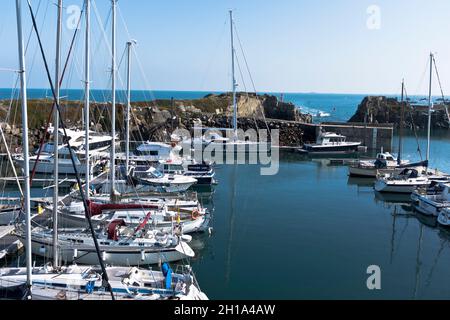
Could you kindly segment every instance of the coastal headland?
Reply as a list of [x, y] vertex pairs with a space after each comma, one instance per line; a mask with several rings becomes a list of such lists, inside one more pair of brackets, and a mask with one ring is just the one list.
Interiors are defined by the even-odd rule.
[[[204, 127], [213, 128], [231, 128], [233, 112], [231, 94], [210, 94], [200, 99], [186, 100], [173, 99], [133, 102], [132, 106], [131, 136], [141, 140], [170, 141], [170, 134], [177, 128], [191, 130], [200, 124]], [[380, 96], [371, 96], [364, 98], [353, 117], [346, 123], [323, 123], [324, 129], [346, 135], [349, 139], [362, 141], [370, 148], [389, 147], [392, 143], [394, 127], [399, 127], [402, 119], [406, 127], [423, 129], [427, 123], [427, 109], [423, 107], [413, 107], [405, 104], [404, 113], [402, 118], [402, 107], [398, 100]], [[239, 93], [237, 97], [238, 103], [238, 127], [244, 131], [250, 129], [278, 129], [280, 133], [280, 147], [300, 147], [303, 143], [315, 141], [320, 126], [313, 123], [313, 115], [303, 113], [292, 103], [280, 101], [276, 96]], [[5, 136], [12, 151], [21, 146], [21, 130], [20, 101], [1, 100], [0, 105], [0, 117]], [[34, 148], [38, 147], [45, 131], [45, 126], [53, 118], [49, 116], [53, 106], [52, 100], [46, 99], [29, 100], [30, 145]], [[108, 132], [111, 128], [110, 103], [92, 102], [91, 107], [91, 130]], [[82, 128], [83, 103], [79, 101], [62, 101], [61, 113], [68, 128]], [[432, 128], [450, 128], [444, 105], [437, 105], [432, 116]], [[121, 135], [124, 135], [124, 117], [126, 105], [118, 103], [117, 108], [117, 121], [116, 126]], [[2, 143], [0, 152], [6, 152]]]

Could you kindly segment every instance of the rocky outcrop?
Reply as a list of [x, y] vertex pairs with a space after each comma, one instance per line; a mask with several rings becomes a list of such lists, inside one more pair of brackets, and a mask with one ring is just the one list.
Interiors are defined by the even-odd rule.
[[[201, 121], [203, 126], [215, 128], [231, 128], [233, 111], [232, 94], [213, 94], [197, 100], [158, 100], [147, 102], [137, 102], [132, 104], [133, 114], [130, 130], [132, 135], [137, 139], [159, 141], [169, 141], [171, 132], [178, 128], [191, 130], [196, 122]], [[302, 114], [293, 104], [281, 102], [274, 96], [238, 93], [237, 97], [238, 107], [238, 127], [243, 130], [254, 129], [280, 129], [281, 146], [301, 146], [304, 132], [301, 125], [312, 122], [311, 116]], [[39, 147], [52, 106], [52, 100], [29, 100], [29, 108], [30, 148], [33, 150]], [[8, 119], [8, 124], [2, 124], [11, 151], [21, 146], [22, 139], [20, 105], [17, 101], [10, 107], [9, 101], [0, 101], [0, 119]], [[107, 103], [91, 103], [91, 128], [99, 132], [110, 132], [111, 128], [110, 114], [111, 106]], [[82, 103], [78, 101], [64, 101], [61, 107], [61, 113], [68, 128], [80, 128], [82, 124]], [[125, 105], [117, 104], [116, 126], [118, 131], [124, 138], [124, 121]], [[4, 144], [0, 142], [0, 152], [6, 152]]]
[[[428, 106], [411, 106], [410, 104], [404, 103], [403, 108], [401, 103], [396, 99], [389, 98], [382, 96], [367, 96], [359, 106], [355, 114], [348, 122], [355, 123], [380, 124], [394, 124], [398, 129], [402, 122], [402, 108], [404, 111], [403, 125], [407, 128], [413, 128], [414, 126], [419, 129], [425, 129], [428, 125]], [[435, 110], [432, 114], [432, 127], [436, 129], [448, 129], [450, 126], [447, 115], [446, 108], [450, 111], [450, 107], [442, 104], [440, 105], [435, 105]]]

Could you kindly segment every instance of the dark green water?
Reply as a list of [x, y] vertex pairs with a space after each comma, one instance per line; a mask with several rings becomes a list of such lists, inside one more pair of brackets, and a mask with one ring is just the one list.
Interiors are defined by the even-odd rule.
[[[192, 245], [197, 254], [192, 264], [201, 287], [211, 299], [450, 299], [450, 232], [436, 226], [436, 221], [425, 218], [412, 212], [405, 197], [384, 197], [375, 194], [372, 188], [373, 182], [366, 179], [349, 179], [347, 166], [329, 166], [326, 161], [312, 161], [293, 154], [282, 154], [279, 173], [275, 176], [261, 176], [259, 166], [219, 166], [216, 171], [219, 182], [212, 194], [206, 193], [200, 194], [203, 201], [214, 213], [212, 237], [206, 234], [196, 235]], [[450, 173], [450, 137], [448, 132], [434, 133], [432, 148], [432, 165]], [[371, 265], [381, 266], [381, 291], [371, 291], [366, 288], [367, 268]], [[405, 138], [405, 159], [419, 160], [414, 136]], [[422, 134], [420, 142], [425, 151], [425, 141]], [[39, 190], [34, 190], [33, 194], [39, 194]]]

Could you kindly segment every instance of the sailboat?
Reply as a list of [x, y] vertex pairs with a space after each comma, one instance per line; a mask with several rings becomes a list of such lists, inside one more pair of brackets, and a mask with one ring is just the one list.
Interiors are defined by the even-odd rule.
[[[31, 299], [60, 300], [101, 299], [148, 300], [177, 298], [178, 299], [207, 299], [206, 295], [200, 291], [190, 268], [182, 274], [173, 273], [168, 264], [163, 264], [161, 272], [127, 267], [105, 268], [102, 258], [94, 263], [100, 262], [100, 268], [90, 266], [83, 268], [76, 266], [58, 267], [58, 258], [55, 254], [55, 267], [48, 265], [41, 267], [32, 267], [32, 243], [30, 197], [30, 181], [27, 177], [24, 181], [24, 196], [23, 203], [25, 218], [24, 232], [26, 251], [26, 268], [12, 268], [0, 269], [0, 297], [7, 299]], [[23, 150], [25, 162], [25, 172], [29, 173], [27, 102], [25, 61], [22, 24], [22, 11], [21, 0], [16, 0], [17, 23], [20, 65], [21, 102], [23, 127]], [[58, 0], [58, 49], [62, 20], [62, 0]], [[90, 0], [86, 0], [87, 34], [89, 40]], [[33, 11], [30, 4], [28, 4], [33, 21], [33, 27], [38, 37], [39, 44], [42, 49]], [[93, 234], [91, 239], [94, 243], [97, 259], [100, 255], [95, 234]], [[50, 81], [55, 102], [59, 113], [59, 105], [56, 92]], [[53, 234], [54, 243], [58, 244], [56, 236], [57, 227]], [[54, 246], [54, 252], [58, 254], [58, 247]], [[46, 69], [49, 80], [48, 66], [46, 62]], [[78, 183], [81, 187], [81, 183], [77, 174]], [[86, 219], [90, 222], [88, 214]], [[57, 71], [57, 83], [59, 78]], [[76, 173], [76, 167], [74, 162], [74, 168]], [[45, 56], [41, 50], [44, 60]]]
[[396, 157], [390, 153], [381, 151], [377, 156], [375, 160], [359, 160], [354, 164], [349, 166], [349, 172], [350, 176], [357, 177], [371, 177], [375, 178], [379, 175], [383, 175], [391, 173], [401, 173], [405, 167], [409, 164], [409, 161], [402, 160], [402, 150], [404, 118], [404, 102], [405, 84], [402, 80], [401, 106], [402, 104], [401, 119], [399, 139], [399, 148], [398, 157]]
[[435, 172], [428, 170], [428, 166], [430, 157], [431, 133], [431, 116], [433, 107], [432, 96], [432, 81], [434, 57], [433, 52], [430, 55], [430, 74], [429, 97], [428, 128], [427, 151], [427, 158], [425, 162], [426, 166], [425, 170], [421, 170], [416, 168], [406, 168], [399, 174], [389, 174], [378, 178], [375, 184], [374, 189], [379, 192], [400, 193], [404, 193], [411, 194], [416, 188], [429, 186], [433, 182], [443, 182], [450, 181], [450, 176], [437, 171]]
[[[96, 226], [104, 226], [118, 220], [123, 220], [127, 226], [136, 228], [147, 219], [149, 227], [163, 232], [170, 233], [175, 230], [182, 234], [206, 231], [210, 220], [210, 216], [206, 209], [202, 208], [198, 202], [192, 201], [174, 200], [166, 204], [162, 199], [153, 198], [125, 199], [117, 204], [99, 203], [98, 200], [103, 200], [97, 197], [97, 202], [92, 204], [92, 209], [95, 209], [99, 214], [92, 217], [92, 223]], [[86, 222], [84, 208], [82, 202], [72, 201], [69, 206], [63, 206], [60, 210], [60, 217], [64, 226], [71, 227], [86, 227]]]
[[[234, 45], [234, 27], [233, 12], [231, 9], [229, 12], [230, 21], [231, 43], [231, 63], [232, 85], [233, 122], [233, 129], [225, 129], [211, 128], [200, 140], [192, 139], [191, 142], [194, 148], [202, 147], [214, 147], [210, 149], [221, 149], [227, 153], [256, 153], [262, 150], [268, 151], [270, 149], [268, 142], [260, 142], [248, 140], [241, 140], [238, 134], [238, 122], [237, 120], [238, 116], [237, 93], [238, 84], [235, 75], [235, 63], [236, 53]], [[232, 137], [223, 137], [218, 133], [223, 131], [232, 131]]]
[[[162, 267], [162, 271], [145, 270], [134, 267], [110, 267], [106, 269], [114, 300], [208, 300], [207, 296], [199, 288], [191, 269], [187, 267], [180, 273], [175, 273], [166, 262]], [[49, 265], [33, 269], [33, 300], [111, 300], [111, 294], [103, 287], [102, 272], [98, 267], [73, 265], [56, 269]], [[27, 296], [27, 288], [25, 283], [27, 268], [15, 268], [13, 269], [0, 269], [0, 299], [17, 300], [25, 300]]]

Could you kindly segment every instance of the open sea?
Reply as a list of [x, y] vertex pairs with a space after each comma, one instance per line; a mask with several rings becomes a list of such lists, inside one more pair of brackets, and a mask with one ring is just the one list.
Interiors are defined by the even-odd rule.
[[[260, 176], [260, 166], [248, 165], [219, 165], [216, 171], [219, 184], [212, 189], [198, 192], [201, 200], [213, 213], [213, 233], [195, 235], [192, 245], [197, 255], [191, 262], [201, 287], [211, 299], [444, 299], [450, 299], [450, 231], [437, 226], [436, 221], [422, 216], [411, 209], [408, 197], [383, 196], [374, 192], [372, 180], [348, 178], [348, 168], [344, 166], [332, 166], [325, 160], [310, 160], [295, 154], [281, 154], [279, 174], [272, 176]], [[330, 112], [330, 117], [324, 121], [347, 121], [352, 115], [365, 95], [284, 94], [284, 100], [292, 102], [305, 110]], [[431, 148], [431, 166], [450, 173], [450, 131], [434, 131]], [[381, 290], [369, 291], [366, 284], [368, 278], [367, 267], [377, 264], [381, 269]], [[415, 137], [410, 132], [404, 141], [405, 159], [420, 160]], [[208, 94], [203, 92], [153, 92], [155, 98], [197, 98]], [[66, 93], [70, 99], [80, 98], [81, 91], [74, 90]], [[419, 144], [424, 152], [426, 147], [425, 133], [420, 133]], [[30, 90], [30, 98], [44, 97], [43, 91]], [[51, 194], [51, 190], [33, 190], [34, 195]], [[139, 100], [147, 94], [135, 92], [134, 99]], [[0, 99], [12, 92], [0, 90]], [[101, 100], [102, 92], [93, 92], [97, 100]], [[14, 266], [23, 262], [15, 260], [7, 263]]]

